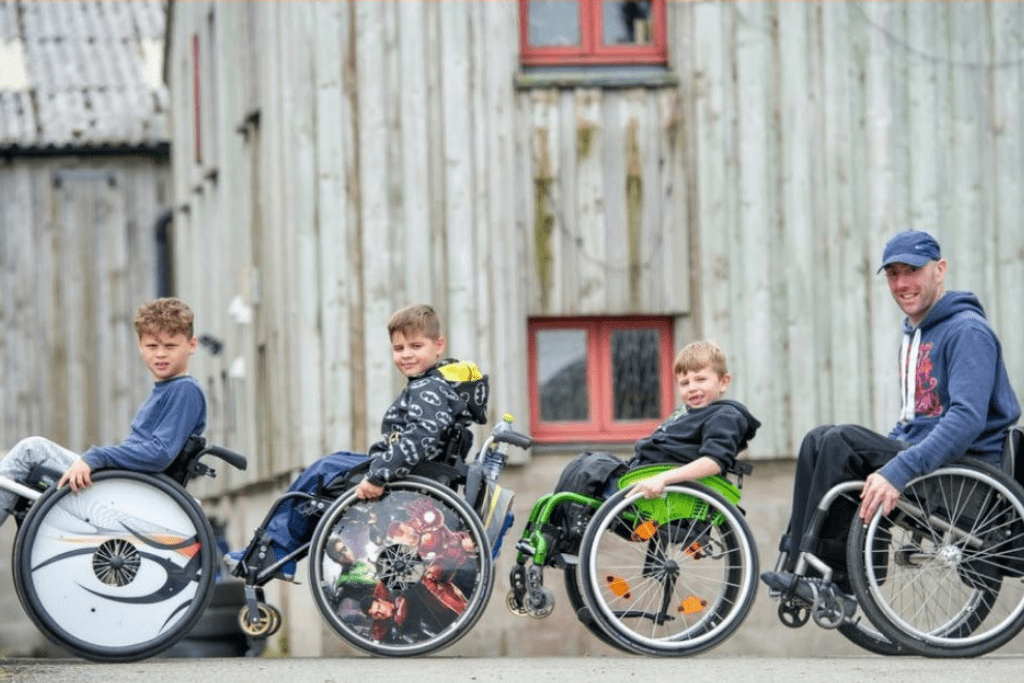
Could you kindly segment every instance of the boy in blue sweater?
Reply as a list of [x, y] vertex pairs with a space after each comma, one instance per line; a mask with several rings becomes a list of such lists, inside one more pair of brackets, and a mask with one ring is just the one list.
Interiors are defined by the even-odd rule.
[[[24, 484], [31, 471], [40, 467], [62, 473], [57, 486], [70, 485], [75, 492], [90, 485], [92, 472], [103, 467], [149, 472], [162, 472], [176, 457], [192, 434], [200, 435], [205, 426], [206, 415], [205, 399], [198, 382], [187, 374], [189, 359], [198, 346], [194, 332], [194, 314], [187, 304], [173, 297], [147, 301], [138, 310], [134, 322], [139, 341], [139, 351], [155, 382], [154, 390], [138, 411], [131, 425], [131, 432], [124, 441], [115, 445], [91, 448], [81, 456], [43, 437], [35, 436], [24, 439], [15, 445], [0, 462], [0, 476]], [[20, 497], [14, 493], [0, 488], [0, 526], [5, 521]]]
[[[1021, 411], [1004, 366], [1000, 345], [975, 295], [967, 292], [945, 291], [943, 282], [947, 267], [937, 241], [924, 231], [900, 232], [887, 243], [879, 272], [884, 270], [893, 299], [906, 316], [903, 325], [904, 338], [898, 358], [902, 405], [899, 420], [887, 437], [857, 425], [824, 425], [809, 431], [801, 445], [795, 475], [793, 503], [788, 535], [788, 571], [762, 573], [762, 580], [779, 591], [793, 590], [800, 599], [813, 599], [812, 578], [796, 578], [792, 573], [800, 551], [823, 552], [819, 549], [797, 547], [816, 506], [829, 488], [846, 480], [866, 479], [860, 495], [859, 517], [868, 523], [879, 507], [888, 515], [895, 507], [902, 490], [914, 477], [927, 474], [964, 454], [998, 466], [1007, 429], [1017, 422]], [[841, 550], [850, 521], [849, 512], [845, 520], [827, 519], [829, 542]], [[842, 552], [827, 553], [840, 566], [836, 572], [837, 582], [843, 588], [845, 561]]]

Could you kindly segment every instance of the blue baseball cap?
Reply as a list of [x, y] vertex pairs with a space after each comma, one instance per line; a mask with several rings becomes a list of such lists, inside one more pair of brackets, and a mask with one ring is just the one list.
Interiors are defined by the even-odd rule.
[[903, 231], [895, 235], [886, 245], [883, 253], [882, 264], [877, 272], [881, 272], [886, 266], [896, 263], [902, 263], [918, 267], [925, 266], [929, 261], [941, 259], [940, 247], [937, 241], [928, 233], [921, 231]]

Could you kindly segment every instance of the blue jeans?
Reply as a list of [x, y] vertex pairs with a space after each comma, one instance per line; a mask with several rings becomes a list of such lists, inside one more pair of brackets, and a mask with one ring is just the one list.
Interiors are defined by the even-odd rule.
[[[284, 499], [266, 525], [266, 532], [275, 545], [289, 554], [311, 539], [315, 527], [310, 522], [310, 518], [300, 513], [298, 509], [305, 501], [297, 497]], [[325, 456], [315, 462], [300, 474], [288, 489], [289, 492], [315, 493], [319, 484], [326, 485], [338, 477], [347, 474], [351, 469], [367, 460], [368, 455], [344, 451], [340, 451]]]

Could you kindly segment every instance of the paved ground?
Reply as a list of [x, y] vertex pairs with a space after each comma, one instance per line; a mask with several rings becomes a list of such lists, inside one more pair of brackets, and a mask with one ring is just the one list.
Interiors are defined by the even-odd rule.
[[220, 683], [339, 683], [355, 681], [398, 683], [460, 683], [466, 681], [485, 683], [527, 683], [538, 680], [571, 683], [612, 683], [659, 680], [695, 680], [757, 682], [827, 681], [831, 683], [846, 683], [885, 680], [925, 680], [929, 683], [962, 683], [966, 681], [1018, 681], [1024, 666], [1024, 658], [1017, 656], [992, 656], [971, 660], [938, 660], [870, 657], [774, 659], [703, 656], [691, 659], [612, 658], [507, 658], [485, 659], [433, 657], [401, 660], [317, 658], [249, 659], [153, 660], [130, 664], [100, 665], [74, 660], [0, 660], [0, 680], [22, 683], [73, 681], [77, 683], [109, 683], [113, 681], [144, 681], [148, 683], [215, 682]]

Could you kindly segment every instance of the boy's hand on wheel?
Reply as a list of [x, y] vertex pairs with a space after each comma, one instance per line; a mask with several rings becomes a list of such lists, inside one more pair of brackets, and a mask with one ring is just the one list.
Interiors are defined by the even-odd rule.
[[364, 478], [357, 487], [355, 493], [356, 497], [361, 500], [374, 500], [380, 497], [384, 493], [384, 488], [375, 484]]
[[76, 492], [91, 485], [91, 467], [82, 460], [78, 460], [68, 468], [62, 476], [58, 483], [58, 488], [62, 487], [65, 483], [69, 483], [72, 490]]

